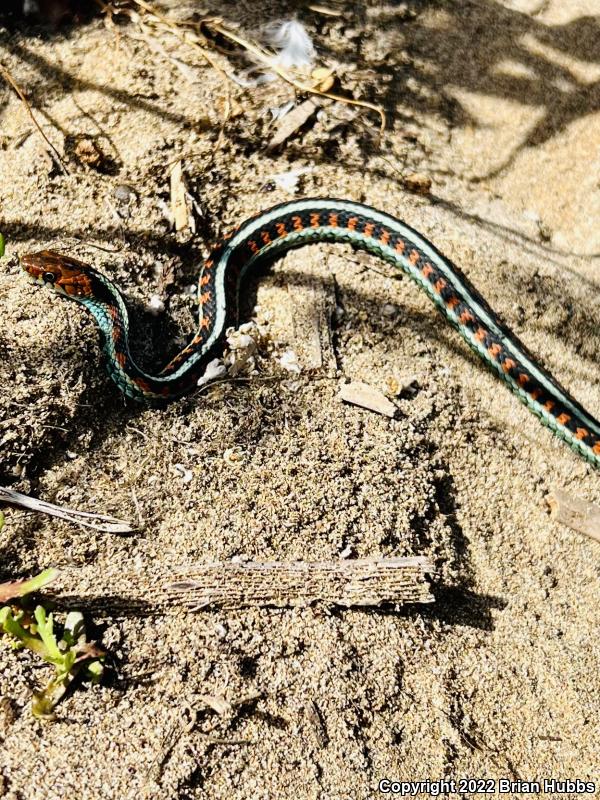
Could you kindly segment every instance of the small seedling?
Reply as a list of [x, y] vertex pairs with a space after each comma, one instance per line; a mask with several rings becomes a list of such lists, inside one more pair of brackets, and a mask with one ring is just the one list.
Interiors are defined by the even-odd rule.
[[[55, 674], [47, 686], [40, 692], [34, 692], [31, 711], [38, 719], [53, 719], [55, 707], [65, 694], [75, 678], [80, 675], [95, 684], [102, 678], [104, 653], [93, 643], [87, 641], [83, 615], [79, 612], [68, 612], [60, 639], [55, 631], [53, 612], [48, 613], [44, 605], [37, 605], [32, 613], [26, 609], [12, 604], [0, 608], [0, 631], [8, 636], [14, 648], [27, 648], [55, 667]], [[0, 585], [0, 600], [20, 599], [48, 584], [57, 574], [57, 570], [50, 569], [27, 581], [16, 581]]]

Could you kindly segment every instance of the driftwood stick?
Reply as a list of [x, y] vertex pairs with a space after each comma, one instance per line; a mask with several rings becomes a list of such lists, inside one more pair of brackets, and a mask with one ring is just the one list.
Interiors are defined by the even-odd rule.
[[423, 557], [403, 558], [374, 558], [309, 562], [224, 562], [197, 564], [178, 569], [169, 568], [115, 569], [110, 573], [94, 571], [90, 568], [62, 570], [52, 589], [61, 608], [76, 606], [81, 610], [113, 612], [162, 613], [171, 608], [201, 609], [270, 606], [280, 607], [307, 606], [319, 602], [346, 607], [377, 606], [383, 603], [433, 603], [427, 575], [434, 571], [431, 562]]

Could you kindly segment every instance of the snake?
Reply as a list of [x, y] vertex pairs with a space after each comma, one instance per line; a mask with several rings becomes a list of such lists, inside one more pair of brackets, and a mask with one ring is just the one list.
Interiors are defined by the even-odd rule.
[[80, 303], [93, 315], [103, 335], [103, 349], [109, 375], [126, 396], [147, 403], [171, 401], [193, 390], [209, 364], [224, 349], [226, 329], [236, 324], [242, 281], [249, 270], [290, 250], [310, 243], [331, 242], [347, 243], [372, 254], [408, 275], [433, 303], [479, 357], [549, 429], [592, 465], [600, 467], [600, 423], [577, 402], [523, 345], [460, 270], [423, 235], [398, 218], [362, 203], [325, 197], [300, 199], [280, 204], [249, 218], [221, 239], [200, 268], [198, 283], [198, 328], [188, 344], [156, 375], [147, 374], [134, 361], [129, 350], [129, 319], [126, 305], [116, 285], [105, 275], [74, 257], [48, 250], [21, 256], [21, 266], [34, 282], [48, 285], [57, 293]]

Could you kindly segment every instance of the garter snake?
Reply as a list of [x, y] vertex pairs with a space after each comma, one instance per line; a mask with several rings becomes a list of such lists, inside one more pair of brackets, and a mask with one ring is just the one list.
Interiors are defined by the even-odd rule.
[[193, 389], [209, 362], [223, 345], [225, 330], [236, 321], [240, 282], [245, 272], [260, 261], [308, 243], [325, 242], [348, 242], [375, 255], [406, 273], [421, 288], [479, 356], [541, 421], [588, 461], [600, 467], [600, 425], [528, 352], [463, 274], [424, 237], [397, 218], [358, 202], [326, 198], [294, 200], [274, 207], [246, 220], [217, 246], [203, 265], [198, 282], [199, 325], [190, 343], [157, 375], [148, 375], [135, 364], [128, 349], [129, 325], [126, 306], [116, 286], [105, 276], [74, 258], [48, 250], [22, 257], [22, 267], [38, 283], [51, 284], [54, 290], [83, 304], [94, 316], [104, 336], [104, 349], [109, 373], [123, 394], [141, 401], [171, 400]]

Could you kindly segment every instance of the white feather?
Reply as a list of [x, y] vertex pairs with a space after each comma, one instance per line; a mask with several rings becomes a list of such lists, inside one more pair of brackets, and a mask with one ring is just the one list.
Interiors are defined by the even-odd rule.
[[272, 22], [263, 29], [263, 35], [268, 44], [277, 52], [276, 63], [284, 68], [303, 67], [311, 66], [315, 57], [315, 49], [304, 25], [296, 20], [290, 20], [281, 22]]

